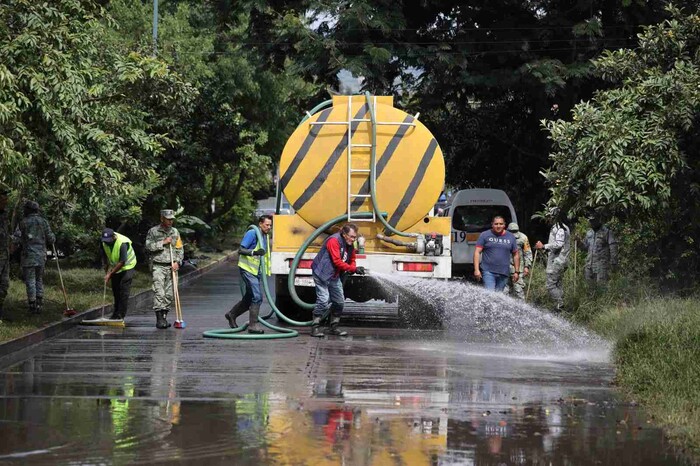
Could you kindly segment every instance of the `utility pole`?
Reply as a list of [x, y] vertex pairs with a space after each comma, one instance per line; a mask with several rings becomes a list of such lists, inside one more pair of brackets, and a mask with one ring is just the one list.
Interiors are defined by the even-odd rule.
[[158, 26], [158, 0], [153, 0], [153, 55], [156, 56], [157, 54]]

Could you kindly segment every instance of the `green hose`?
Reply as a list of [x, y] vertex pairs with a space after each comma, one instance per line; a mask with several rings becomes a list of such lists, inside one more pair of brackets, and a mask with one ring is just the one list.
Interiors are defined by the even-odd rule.
[[[371, 93], [365, 92], [366, 100], [370, 113], [372, 138], [371, 157], [370, 190], [373, 212], [357, 212], [352, 215], [353, 219], [364, 219], [373, 217], [375, 213], [388, 232], [411, 238], [417, 235], [398, 231], [386, 221], [387, 213], [379, 211], [376, 194], [376, 115], [371, 100]], [[294, 281], [296, 271], [303, 255], [314, 240], [328, 229], [340, 222], [348, 220], [348, 214], [343, 214], [325, 223], [316, 229], [309, 238], [305, 240], [292, 261], [287, 283], [291, 298], [299, 307], [309, 310], [313, 309], [315, 305], [301, 300], [296, 292]], [[220, 329], [210, 330], [203, 333], [204, 337], [232, 339], [266, 339], [289, 338], [298, 336], [298, 331], [275, 326], [265, 321], [265, 319], [271, 317], [272, 313], [264, 318], [257, 318], [261, 323], [271, 329], [282, 333], [270, 334], [238, 334], [248, 328], [248, 323], [234, 329]], [[296, 321], [287, 317], [277, 308], [271, 295], [267, 281], [267, 273], [265, 261], [262, 261], [263, 286], [267, 300], [277, 317], [290, 325], [299, 326], [310, 326], [313, 321]], [[331, 104], [333, 100], [328, 100], [315, 107], [308, 113], [312, 115]], [[255, 229], [258, 241], [262, 244], [262, 235], [259, 228], [255, 225], [250, 225], [249, 229]], [[279, 212], [281, 201], [281, 190], [277, 192], [277, 212]], [[302, 119], [300, 124], [308, 120], [308, 115]]]
[[[230, 339], [268, 339], [291, 338], [299, 335], [298, 331], [291, 329], [276, 326], [267, 322], [264, 317], [257, 320], [267, 327], [281, 333], [269, 334], [239, 334], [248, 328], [248, 322], [234, 329], [227, 328], [210, 330], [203, 332], [203, 337]], [[289, 274], [288, 285], [291, 297], [297, 305], [305, 309], [313, 309], [315, 305], [302, 301], [296, 292], [294, 282], [294, 277], [301, 258], [313, 241], [330, 227], [348, 219], [347, 214], [343, 214], [325, 223], [315, 230], [313, 234], [303, 243], [292, 262]], [[313, 321], [296, 321], [285, 316], [276, 306], [268, 285], [266, 262], [261, 260], [263, 278], [262, 282], [266, 298], [272, 309], [279, 319], [291, 325], [298, 326], [310, 326]], [[259, 243], [263, 243], [262, 234], [259, 228], [255, 225], [250, 225], [248, 229], [254, 229]], [[370, 218], [372, 212], [356, 213], [352, 218]], [[383, 217], [388, 214], [382, 213]]]
[[[326, 107], [332, 105], [333, 101], [331, 100], [326, 100], [313, 108], [303, 117], [298, 126], [302, 124], [309, 119], [309, 115], [313, 116], [317, 112]], [[281, 205], [282, 191], [278, 183], [276, 196], [275, 213], [280, 214]]]

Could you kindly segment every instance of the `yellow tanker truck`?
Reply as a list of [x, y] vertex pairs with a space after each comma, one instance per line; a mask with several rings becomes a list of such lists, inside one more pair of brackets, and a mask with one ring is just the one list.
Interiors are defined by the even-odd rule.
[[[296, 212], [290, 215], [274, 215], [271, 271], [275, 278], [275, 303], [285, 314], [297, 309], [289, 290], [289, 275], [295, 258], [310, 237], [326, 224], [325, 234], [318, 236], [297, 260], [298, 265], [294, 277], [294, 288], [298, 296], [307, 303], [315, 300], [311, 263], [326, 236], [336, 232], [346, 221], [358, 224], [357, 263], [373, 272], [430, 278], [451, 278], [451, 218], [432, 216], [432, 209], [443, 188], [445, 168], [442, 152], [431, 132], [414, 116], [394, 107], [392, 97], [367, 95], [337, 96], [309, 112], [290, 137], [281, 156], [278, 180], [278, 209], [283, 194]], [[384, 301], [367, 306], [346, 303], [345, 314], [351, 317], [358, 314], [366, 318], [392, 319], [399, 316], [402, 301], [369, 277], [351, 276], [345, 282], [345, 297], [359, 304], [372, 299]], [[332, 219], [341, 220], [331, 228], [327, 225]]]

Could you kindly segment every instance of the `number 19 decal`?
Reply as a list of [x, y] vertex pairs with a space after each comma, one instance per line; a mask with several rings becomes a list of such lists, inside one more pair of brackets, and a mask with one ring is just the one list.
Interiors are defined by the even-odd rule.
[[453, 231], [452, 234], [452, 242], [454, 243], [458, 243], [465, 242], [467, 239], [467, 233], [464, 231]]

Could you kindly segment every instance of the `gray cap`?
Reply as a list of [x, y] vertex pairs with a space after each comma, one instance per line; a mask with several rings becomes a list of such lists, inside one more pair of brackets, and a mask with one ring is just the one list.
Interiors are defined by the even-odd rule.
[[517, 232], [519, 231], [519, 227], [517, 223], [513, 222], [512, 222], [508, 225], [507, 229], [508, 231], [513, 232]]
[[161, 218], [162, 217], [168, 219], [175, 219], [175, 215], [173, 210], [171, 209], [164, 209], [160, 211]]

